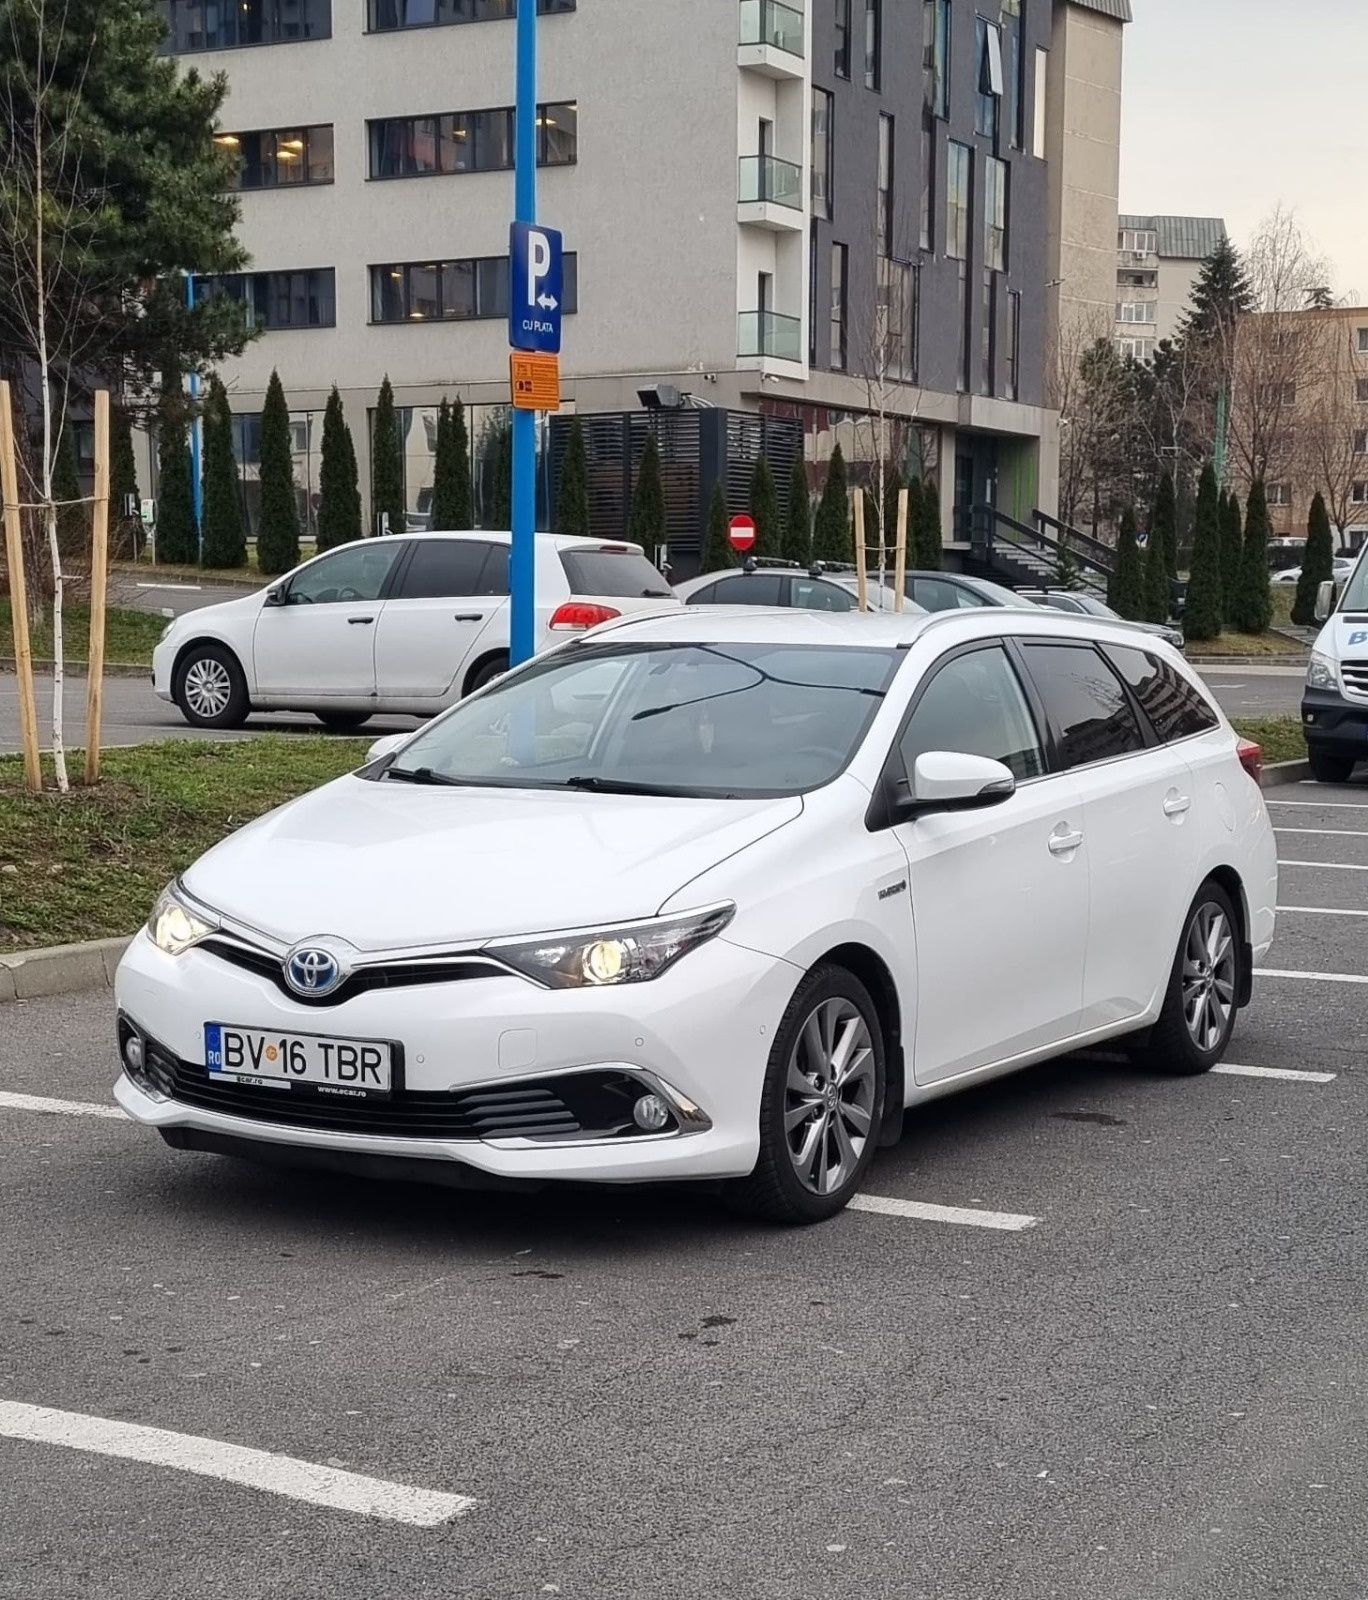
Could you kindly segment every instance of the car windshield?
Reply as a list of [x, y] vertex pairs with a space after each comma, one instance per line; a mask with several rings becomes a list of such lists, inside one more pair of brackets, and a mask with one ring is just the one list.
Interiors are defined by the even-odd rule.
[[1340, 608], [1345, 611], [1368, 612], [1368, 554], [1359, 559], [1357, 566], [1345, 589]]
[[709, 797], [752, 797], [794, 794], [826, 784], [842, 771], [858, 747], [902, 657], [898, 650], [790, 644], [611, 644], [579, 646], [537, 661], [449, 713], [405, 746], [398, 760], [376, 776], [393, 781]]

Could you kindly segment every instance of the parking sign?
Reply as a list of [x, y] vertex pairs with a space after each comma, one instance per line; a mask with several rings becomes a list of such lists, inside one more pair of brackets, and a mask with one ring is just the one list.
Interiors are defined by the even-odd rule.
[[557, 230], [526, 223], [513, 223], [510, 234], [510, 345], [517, 350], [554, 354], [561, 350], [563, 283], [563, 235]]

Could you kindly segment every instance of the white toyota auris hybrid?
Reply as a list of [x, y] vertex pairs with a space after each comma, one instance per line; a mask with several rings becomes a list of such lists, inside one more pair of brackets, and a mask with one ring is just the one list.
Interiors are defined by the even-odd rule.
[[906, 617], [690, 608], [608, 624], [505, 676], [419, 732], [383, 742], [365, 767], [245, 827], [206, 854], [166, 891], [118, 970], [119, 1104], [174, 1146], [465, 1184], [712, 1179], [754, 1213], [799, 1223], [831, 1216], [858, 1190], [879, 1145], [897, 1140], [905, 1107], [1084, 1045], [1122, 1039], [1153, 1071], [1198, 1074], [1220, 1060], [1274, 928], [1277, 858], [1253, 760], [1177, 652], [1128, 628], [1036, 610], [985, 609]]

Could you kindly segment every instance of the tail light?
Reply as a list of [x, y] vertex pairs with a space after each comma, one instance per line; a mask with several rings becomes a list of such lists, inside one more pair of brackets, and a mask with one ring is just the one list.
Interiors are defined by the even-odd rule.
[[580, 601], [569, 601], [559, 606], [550, 619], [549, 625], [550, 631], [584, 631], [622, 615], [617, 609], [606, 605]]
[[1262, 747], [1257, 743], [1241, 738], [1238, 743], [1237, 750], [1238, 758], [1243, 768], [1256, 783], [1261, 783], [1264, 765], [1264, 753]]

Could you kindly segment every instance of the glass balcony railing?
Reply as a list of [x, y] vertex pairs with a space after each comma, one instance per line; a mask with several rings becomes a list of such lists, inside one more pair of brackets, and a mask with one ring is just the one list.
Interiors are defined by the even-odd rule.
[[744, 156], [739, 161], [739, 202], [744, 203], [769, 202], [802, 210], [802, 171], [797, 164], [771, 156]]
[[768, 45], [800, 57], [804, 54], [804, 18], [801, 11], [778, 0], [740, 0], [740, 27], [739, 42], [743, 45]]
[[753, 311], [739, 313], [738, 356], [742, 358], [766, 357], [795, 362], [801, 360], [801, 322], [800, 318], [767, 311]]

